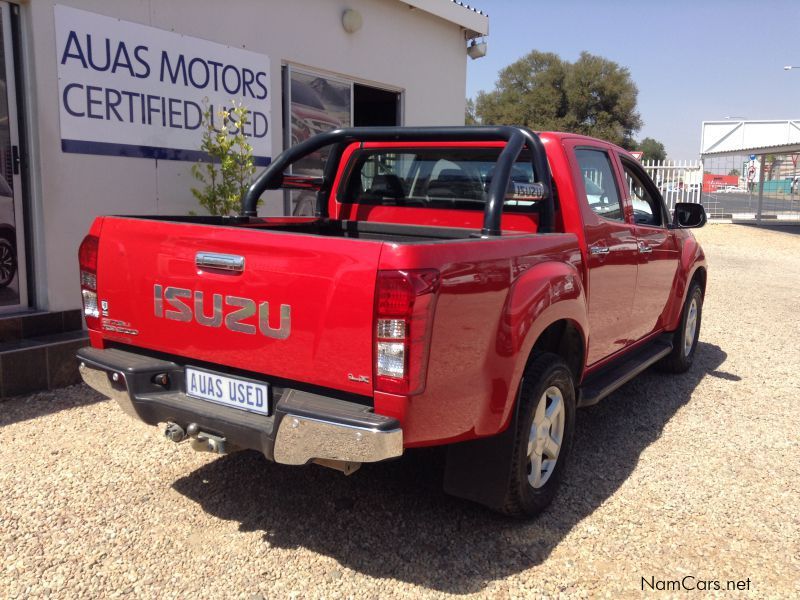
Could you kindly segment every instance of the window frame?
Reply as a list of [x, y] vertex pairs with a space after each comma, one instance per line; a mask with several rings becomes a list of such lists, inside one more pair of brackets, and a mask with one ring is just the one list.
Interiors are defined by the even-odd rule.
[[[643, 186], [658, 205], [661, 215], [661, 224], [637, 223], [634, 216], [632, 215], [633, 224], [637, 226], [661, 229], [668, 229], [670, 221], [669, 216], [669, 212], [664, 201], [663, 197], [658, 189], [644, 169], [635, 159], [619, 152], [617, 152], [620, 168], [620, 173], [623, 181], [627, 182], [625, 175], [626, 168], [630, 168], [637, 176]], [[633, 199], [630, 194], [627, 184], [625, 187], [627, 200], [631, 207], [633, 206]]]
[[[616, 162], [610, 149], [606, 147], [587, 145], [582, 144], [573, 146], [572, 153], [575, 159], [580, 183], [580, 188], [583, 192], [582, 202], [588, 208], [590, 213], [606, 222], [618, 224], [632, 224], [629, 215], [627, 197], [621, 193], [619, 177], [619, 173]], [[608, 162], [611, 175], [613, 180], [621, 210], [621, 219], [610, 218], [599, 213], [594, 210], [588, 200], [588, 195], [583, 174], [583, 169], [580, 163], [578, 152], [583, 150], [596, 152], [604, 154]]]

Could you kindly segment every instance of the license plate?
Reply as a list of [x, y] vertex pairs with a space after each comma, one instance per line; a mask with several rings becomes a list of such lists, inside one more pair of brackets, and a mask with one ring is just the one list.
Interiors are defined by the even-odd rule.
[[187, 367], [185, 371], [186, 383], [186, 392], [189, 396], [242, 410], [266, 415], [270, 415], [269, 404], [269, 385], [202, 370]]

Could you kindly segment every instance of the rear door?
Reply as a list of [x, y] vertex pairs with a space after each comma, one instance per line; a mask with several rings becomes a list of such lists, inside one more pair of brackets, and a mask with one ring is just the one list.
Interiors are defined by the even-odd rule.
[[632, 315], [633, 335], [634, 339], [639, 339], [663, 327], [663, 318], [679, 267], [679, 252], [673, 231], [668, 228], [668, 213], [659, 192], [641, 167], [629, 158], [619, 155], [621, 165], [625, 180], [624, 191], [633, 209], [638, 255], [638, 273], [637, 284]]
[[[98, 286], [103, 334], [106, 339], [175, 355], [187, 364], [222, 365], [266, 375], [270, 378], [304, 382], [364, 395], [372, 394], [372, 327], [375, 280], [382, 242], [267, 231], [243, 227], [206, 225], [131, 218], [106, 217], [101, 228], [99, 253]], [[212, 266], [221, 265], [241, 263], [241, 270]]]
[[599, 144], [572, 143], [566, 140], [565, 145], [575, 162], [577, 181], [575, 186], [579, 193], [588, 250], [587, 262], [588, 268], [588, 316], [590, 332], [587, 355], [587, 365], [591, 365], [626, 347], [632, 340], [632, 313], [636, 286], [638, 253], [634, 227], [630, 220], [616, 176], [610, 147]]

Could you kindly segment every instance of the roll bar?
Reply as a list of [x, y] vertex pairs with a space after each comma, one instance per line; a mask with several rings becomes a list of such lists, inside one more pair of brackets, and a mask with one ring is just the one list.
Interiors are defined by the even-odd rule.
[[317, 216], [327, 216], [327, 202], [342, 153], [346, 145], [356, 142], [391, 141], [426, 142], [433, 141], [451, 142], [474, 141], [505, 141], [506, 143], [497, 160], [484, 211], [483, 236], [497, 236], [501, 234], [501, 219], [504, 200], [509, 183], [513, 165], [524, 147], [530, 150], [532, 167], [542, 192], [539, 232], [553, 231], [554, 211], [554, 200], [549, 168], [544, 147], [538, 135], [524, 127], [506, 126], [465, 126], [461, 127], [367, 127], [339, 129], [316, 135], [284, 151], [256, 178], [243, 198], [242, 214], [249, 217], [257, 215], [257, 201], [266, 189], [278, 189], [282, 186], [285, 170], [292, 164], [311, 154], [329, 146], [333, 147], [327, 163], [317, 201]]

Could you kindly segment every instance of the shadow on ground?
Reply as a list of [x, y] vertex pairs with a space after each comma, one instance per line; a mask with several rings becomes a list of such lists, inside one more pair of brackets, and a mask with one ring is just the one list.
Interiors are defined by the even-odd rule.
[[375, 577], [390, 577], [440, 591], [461, 594], [480, 592], [488, 582], [514, 574], [544, 561], [572, 528], [609, 498], [631, 475], [643, 451], [660, 436], [665, 425], [690, 398], [695, 388], [706, 375], [736, 380], [736, 375], [719, 370], [727, 355], [718, 347], [700, 342], [692, 370], [681, 376], [666, 376], [650, 370], [595, 407], [578, 412], [575, 447], [561, 489], [551, 508], [530, 523], [506, 519], [465, 501], [447, 497], [441, 492], [442, 453], [435, 450], [409, 452], [399, 461], [366, 466], [350, 478], [314, 465], [301, 469], [272, 464], [256, 453], [241, 453], [223, 457], [175, 482], [172, 487], [215, 517], [239, 522], [241, 531], [260, 531], [272, 547], [303, 548], [331, 557], [350, 569]]
[[800, 224], [778, 223], [766, 223], [762, 222], [762, 224], [750, 223], [736, 223], [736, 225], [740, 225], [746, 227], [761, 229], [791, 234], [800, 235]]
[[72, 386], [55, 390], [38, 392], [33, 394], [5, 399], [0, 399], [0, 428], [14, 423], [46, 416], [63, 410], [88, 405], [109, 399], [84, 384], [80, 384]]

